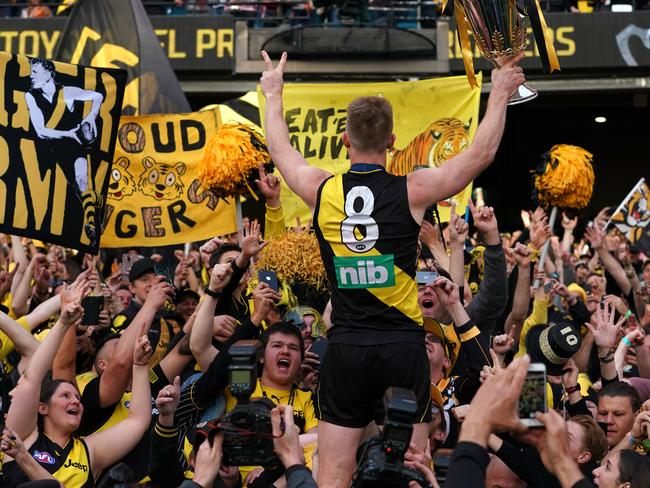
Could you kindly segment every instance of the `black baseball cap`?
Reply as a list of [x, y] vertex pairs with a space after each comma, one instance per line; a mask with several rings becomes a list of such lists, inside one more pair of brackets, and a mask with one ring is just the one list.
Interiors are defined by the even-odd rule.
[[589, 269], [588, 263], [583, 260], [578, 260], [580, 261], [577, 261], [574, 267], [575, 271], [576, 270], [581, 267], [583, 267], [587, 269]]
[[154, 273], [155, 262], [148, 258], [143, 258], [134, 262], [130, 271], [129, 272], [129, 281], [133, 282], [142, 276], [147, 273]]
[[91, 340], [93, 343], [97, 352], [109, 341], [113, 339], [119, 339], [121, 336], [117, 333], [113, 332], [110, 328], [96, 328], [91, 335]]
[[177, 303], [188, 297], [193, 298], [198, 301], [200, 301], [200, 295], [196, 292], [189, 288], [185, 288], [177, 293], [176, 296], [175, 303]]

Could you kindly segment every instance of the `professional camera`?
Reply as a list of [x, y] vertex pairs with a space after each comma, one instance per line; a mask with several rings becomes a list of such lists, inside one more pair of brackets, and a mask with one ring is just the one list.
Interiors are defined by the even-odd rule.
[[263, 352], [263, 346], [259, 341], [251, 340], [243, 340], [235, 343], [229, 350], [231, 362], [229, 366], [230, 393], [237, 398], [237, 404], [233, 410], [225, 415], [219, 424], [219, 428], [224, 432], [223, 453], [223, 461], [225, 465], [233, 466], [250, 465], [258, 465], [269, 468], [279, 465], [280, 461], [274, 453], [273, 438], [270, 412], [276, 405], [268, 399], [262, 398], [250, 399], [256, 387], [257, 379], [258, 362]]
[[352, 486], [356, 488], [383, 488], [408, 487], [410, 481], [416, 481], [423, 487], [431, 486], [420, 471], [409, 468], [403, 464], [405, 454], [409, 445], [413, 429], [413, 424], [417, 410], [417, 402], [412, 391], [395, 387], [389, 387], [384, 395], [385, 418], [382, 433], [378, 436], [369, 439], [366, 444], [361, 446], [358, 458], [357, 473]]
[[124, 463], [118, 463], [108, 470], [102, 473], [96, 485], [97, 488], [129, 488], [134, 486], [138, 486], [138, 478], [133, 470], [129, 466]]

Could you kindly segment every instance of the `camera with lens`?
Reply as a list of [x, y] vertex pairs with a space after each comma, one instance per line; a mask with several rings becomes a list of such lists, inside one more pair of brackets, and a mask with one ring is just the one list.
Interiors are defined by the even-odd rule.
[[257, 385], [258, 362], [263, 353], [263, 345], [257, 340], [243, 340], [235, 343], [230, 349], [229, 382], [231, 394], [237, 399], [237, 404], [234, 409], [225, 415], [219, 423], [219, 428], [224, 432], [223, 453], [223, 461], [225, 465], [233, 466], [250, 465], [259, 465], [266, 468], [275, 467], [281, 463], [274, 452], [271, 418], [271, 410], [277, 405], [265, 398], [250, 399]]
[[412, 391], [395, 387], [391, 387], [386, 390], [383, 400], [385, 409], [385, 416], [382, 434], [369, 439], [360, 449], [358, 455], [357, 473], [352, 486], [356, 488], [381, 488], [408, 487], [410, 481], [417, 481], [423, 488], [431, 486], [422, 473], [404, 465], [404, 456], [408, 448], [413, 430], [413, 424], [417, 411], [417, 404], [416, 399]]

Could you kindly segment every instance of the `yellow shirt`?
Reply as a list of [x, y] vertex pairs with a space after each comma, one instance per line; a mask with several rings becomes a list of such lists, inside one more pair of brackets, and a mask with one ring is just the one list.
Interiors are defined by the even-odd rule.
[[[14, 344], [8, 336], [4, 332], [0, 331], [0, 368], [2, 368], [2, 374], [7, 375], [14, 370], [13, 364], [9, 362], [8, 357], [10, 353], [14, 351], [15, 347]], [[28, 322], [25, 316], [15, 320], [20, 326], [29, 332], [31, 330]]]
[[278, 207], [271, 207], [267, 205], [265, 207], [265, 238], [267, 239], [276, 236], [281, 236], [286, 231], [284, 219], [283, 210], [281, 205]]
[[16, 320], [17, 317], [16, 317], [15, 313], [12, 308], [12, 304], [13, 296], [11, 292], [8, 292], [5, 297], [6, 298], [2, 301], [2, 305], [6, 306], [8, 310], [8, 314], [12, 319]]
[[526, 354], [526, 337], [528, 332], [534, 325], [541, 324], [546, 324], [548, 321], [548, 307], [549, 303], [548, 300], [535, 299], [533, 303], [533, 309], [531, 315], [525, 319], [520, 336], [519, 343], [519, 347], [518, 351], [515, 355], [515, 357], [520, 357]]
[[[14, 349], [14, 344], [8, 336], [4, 332], [0, 331], [0, 360], [4, 360]], [[24, 316], [16, 320], [15, 321], [24, 329], [29, 332], [31, 332], [30, 325], [25, 316]]]
[[[262, 385], [258, 378], [256, 388], [250, 398], [267, 398], [277, 405], [292, 405], [295, 418], [298, 425], [304, 419], [304, 427], [299, 425], [301, 434], [308, 432], [313, 429], [318, 425], [312, 398], [312, 393], [295, 387], [290, 390], [282, 390], [276, 389]], [[230, 392], [229, 388], [225, 391], [226, 403], [226, 411], [228, 412], [234, 409], [237, 403], [236, 399]], [[307, 466], [311, 468], [314, 445], [305, 448], [304, 452]], [[243, 480], [256, 466], [240, 466], [240, 473]]]

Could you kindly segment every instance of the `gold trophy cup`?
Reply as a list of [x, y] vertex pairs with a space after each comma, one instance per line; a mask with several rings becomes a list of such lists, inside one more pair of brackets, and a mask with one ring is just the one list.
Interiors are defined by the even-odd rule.
[[[499, 59], [515, 56], [526, 48], [526, 28], [514, 0], [455, 0], [456, 19], [464, 61], [469, 80], [472, 86], [476, 85], [471, 57], [471, 51], [467, 29], [471, 30], [478, 48], [483, 56], [499, 68]], [[540, 50], [540, 56], [547, 71], [552, 71], [559, 68], [552, 41], [548, 34], [548, 30], [537, 0], [526, 0], [527, 12], [533, 12], [530, 16], [534, 34]], [[524, 83], [509, 98], [508, 105], [518, 104], [534, 99], [539, 93]]]

